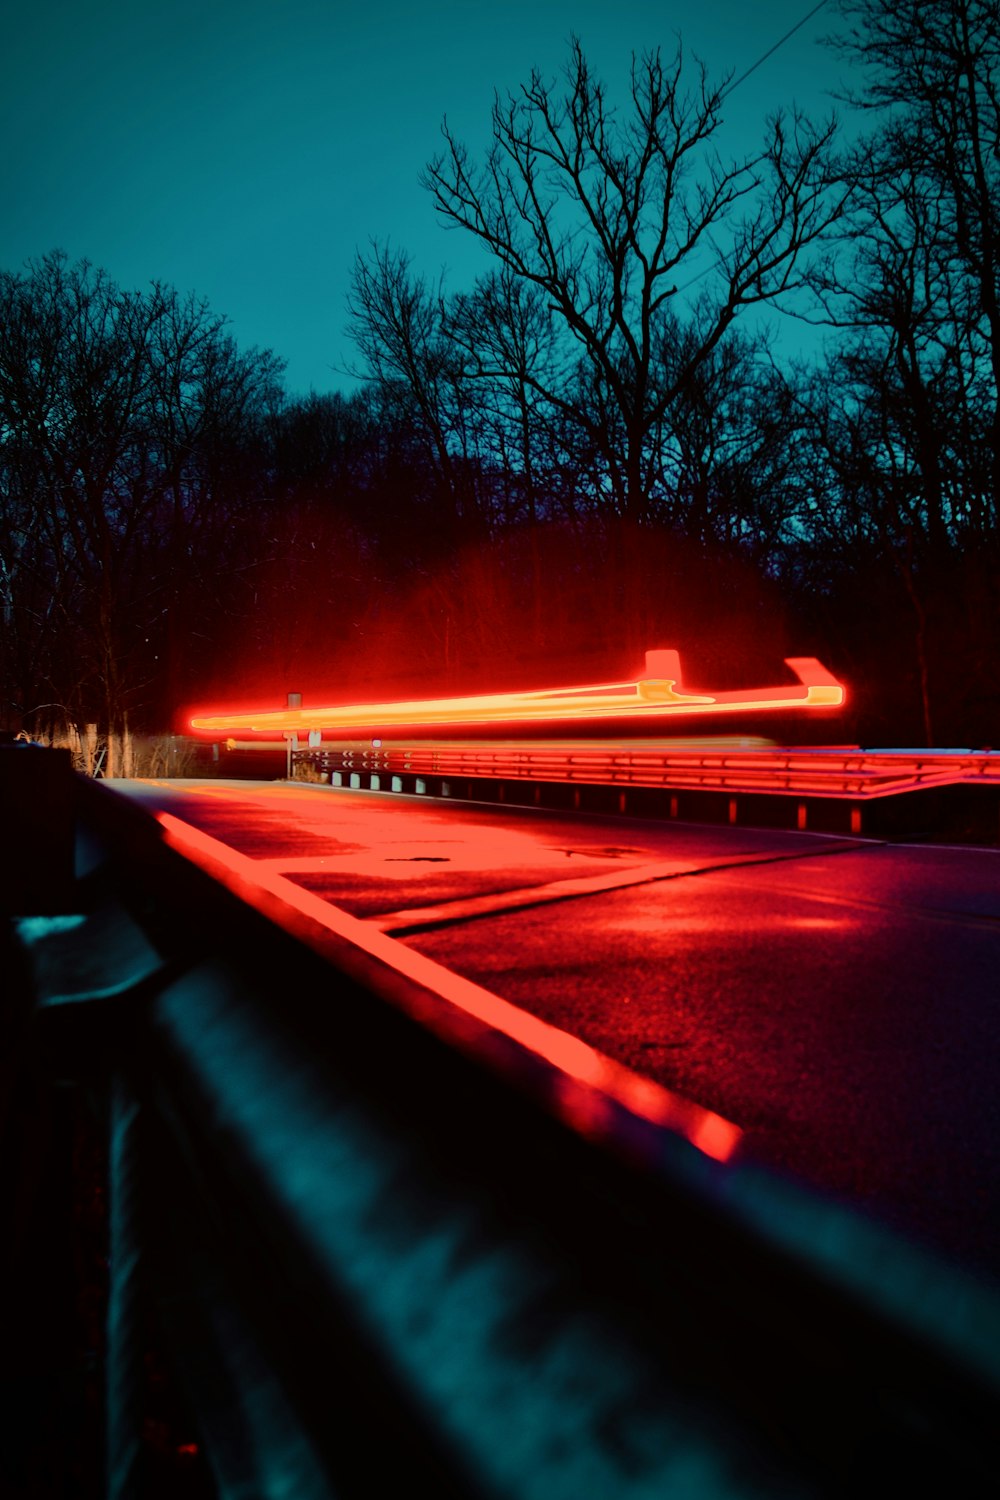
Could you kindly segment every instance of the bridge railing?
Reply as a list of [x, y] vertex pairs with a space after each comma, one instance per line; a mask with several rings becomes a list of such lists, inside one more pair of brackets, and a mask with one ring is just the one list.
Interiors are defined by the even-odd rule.
[[675, 750], [579, 741], [575, 742], [503, 744], [452, 742], [372, 745], [368, 742], [296, 751], [297, 763], [313, 762], [329, 770], [361, 770], [387, 773], [485, 777], [643, 787], [699, 787], [864, 799], [888, 796], [925, 787], [962, 784], [1000, 786], [1000, 755], [992, 752], [871, 752], [852, 747], [810, 750], [751, 748]]
[[578, 741], [553, 742], [397, 741], [335, 743], [293, 753], [293, 770], [307, 766], [338, 787], [546, 805], [567, 805], [585, 810], [780, 826], [840, 833], [885, 835], [941, 832], [966, 841], [994, 844], [1000, 841], [1000, 753], [985, 751], [867, 751], [854, 746], [796, 750], [756, 745], [719, 749]]
[[967, 1496], [993, 1483], [1000, 1372], [1000, 1302], [996, 1290], [742, 1157], [739, 1132], [281, 879], [176, 821], [154, 821], [101, 784], [74, 782], [77, 878], [61, 912], [15, 911], [16, 937], [32, 973], [36, 1044], [53, 1075], [101, 1096], [109, 1134], [110, 1264], [105, 1369], [108, 1497], [142, 1495], [141, 1344], [151, 1309], [193, 1414], [219, 1496], [369, 1497], [412, 1486], [450, 1497], [648, 1497], [691, 1491], [706, 1500], [780, 1493], [826, 1496], [880, 1483], [897, 1493], [918, 1477]]

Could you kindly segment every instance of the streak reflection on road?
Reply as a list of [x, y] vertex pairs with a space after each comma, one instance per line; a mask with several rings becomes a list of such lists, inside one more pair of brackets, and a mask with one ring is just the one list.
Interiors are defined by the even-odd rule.
[[910, 848], [792, 833], [535, 812], [319, 788], [173, 782], [128, 788], [284, 873], [308, 890], [402, 937], [409, 945], [630, 1067], [740, 1125], [761, 1160], [804, 1177], [897, 1228], [992, 1275], [1000, 1277], [1000, 1128], [996, 1028], [1000, 966], [1000, 856], [994, 850]]

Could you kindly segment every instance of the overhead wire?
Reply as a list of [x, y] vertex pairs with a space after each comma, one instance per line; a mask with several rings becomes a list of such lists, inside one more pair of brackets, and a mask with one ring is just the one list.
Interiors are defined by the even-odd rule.
[[826, 4], [826, 0], [820, 0], [817, 4], [764, 53], [755, 63], [724, 89], [720, 97], [725, 98], [760, 66], [792, 36], [816, 14]]
[[[820, 0], [813, 7], [747, 69], [724, 89], [719, 97], [720, 101], [730, 94], [814, 16], [825, 6], [827, 0]], [[675, 290], [684, 291], [710, 272], [715, 267], [710, 265]]]

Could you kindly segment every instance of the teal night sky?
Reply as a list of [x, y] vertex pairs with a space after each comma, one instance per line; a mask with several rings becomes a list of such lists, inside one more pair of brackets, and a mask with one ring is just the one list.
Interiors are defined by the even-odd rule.
[[[417, 177], [439, 144], [442, 116], [478, 152], [486, 143], [494, 88], [514, 90], [536, 64], [547, 76], [559, 73], [575, 31], [593, 68], [614, 93], [627, 89], [629, 53], [658, 45], [670, 56], [679, 31], [687, 53], [703, 57], [713, 76], [744, 73], [813, 9], [816, 0], [509, 0], [506, 5], [448, 0], [383, 0], [377, 4], [324, 0], [112, 0], [30, 0], [6, 23], [0, 61], [0, 267], [11, 271], [57, 247], [103, 267], [124, 287], [142, 287], [155, 279], [204, 296], [214, 311], [228, 314], [239, 344], [268, 346], [287, 361], [291, 393], [346, 389], [345, 299], [355, 252], [376, 236], [412, 253], [416, 269], [434, 278], [445, 267], [450, 288], [467, 286], [484, 263], [471, 241], [440, 226]], [[843, 65], [818, 43], [838, 21], [830, 0], [732, 92], [722, 147], [735, 154], [756, 146], [768, 111], [795, 103], [814, 116], [827, 115]]]

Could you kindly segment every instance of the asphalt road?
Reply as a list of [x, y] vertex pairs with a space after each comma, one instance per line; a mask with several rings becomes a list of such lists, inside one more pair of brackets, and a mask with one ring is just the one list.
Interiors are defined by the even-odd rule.
[[766, 1165], [794, 1175], [995, 1281], [1000, 1273], [1000, 851], [899, 845], [805, 834], [533, 811], [309, 786], [207, 782], [115, 783], [130, 796], [182, 818], [457, 971], [743, 1127], [747, 1150]]

